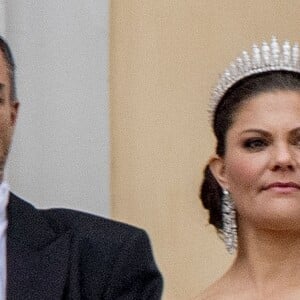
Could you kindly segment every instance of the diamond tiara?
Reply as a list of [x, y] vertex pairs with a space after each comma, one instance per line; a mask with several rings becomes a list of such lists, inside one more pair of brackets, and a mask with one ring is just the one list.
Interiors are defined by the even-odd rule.
[[241, 56], [235, 59], [219, 78], [218, 82], [211, 95], [210, 108], [209, 112], [212, 120], [216, 109], [220, 101], [230, 87], [242, 79], [251, 75], [272, 71], [288, 71], [300, 73], [300, 63], [299, 46], [296, 42], [292, 47], [288, 41], [286, 41], [280, 46], [276, 38], [277, 37], [272, 37], [270, 45], [264, 41], [260, 49], [255, 43], [252, 47], [252, 55], [249, 55], [247, 51], [243, 51]]

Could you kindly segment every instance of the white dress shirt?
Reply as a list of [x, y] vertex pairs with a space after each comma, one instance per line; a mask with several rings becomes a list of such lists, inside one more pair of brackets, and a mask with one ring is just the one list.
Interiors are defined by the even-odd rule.
[[7, 273], [7, 265], [6, 267], [7, 261], [6, 249], [7, 231], [8, 220], [7, 217], [7, 207], [9, 195], [9, 188], [7, 183], [3, 181], [0, 185], [0, 299], [2, 300], [6, 299], [6, 295]]

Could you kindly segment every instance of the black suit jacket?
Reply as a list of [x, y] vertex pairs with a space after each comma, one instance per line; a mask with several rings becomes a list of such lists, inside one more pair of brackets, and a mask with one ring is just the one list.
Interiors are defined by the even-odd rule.
[[149, 239], [143, 230], [124, 224], [88, 214], [65, 209], [39, 210], [11, 193], [8, 208], [7, 255], [7, 299], [12, 300], [38, 299], [42, 300], [71, 299], [107, 299], [111, 300], [122, 299], [161, 299], [162, 279], [153, 258]]

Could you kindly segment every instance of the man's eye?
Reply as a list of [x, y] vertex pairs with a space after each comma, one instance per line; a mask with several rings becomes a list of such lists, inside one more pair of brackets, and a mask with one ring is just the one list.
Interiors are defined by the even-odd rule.
[[254, 139], [250, 139], [245, 141], [244, 144], [244, 148], [246, 148], [252, 150], [260, 150], [264, 148], [268, 145], [268, 142], [266, 140], [262, 139], [257, 139], [258, 138]]

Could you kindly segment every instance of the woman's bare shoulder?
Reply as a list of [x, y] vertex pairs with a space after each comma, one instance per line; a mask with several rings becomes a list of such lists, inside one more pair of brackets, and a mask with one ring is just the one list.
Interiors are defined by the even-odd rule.
[[193, 299], [191, 300], [221, 300], [232, 299], [232, 290], [230, 287], [230, 283], [225, 276], [221, 278], [207, 288], [199, 295]]
[[210, 300], [227, 299], [223, 297], [226, 296], [221, 292], [222, 291], [218, 288], [213, 287], [215, 286], [213, 283], [213, 285], [204, 290], [202, 293], [192, 300]]
[[245, 285], [243, 281], [238, 280], [234, 280], [231, 276], [227, 276], [225, 275], [206, 289], [199, 295], [191, 300], [226, 300], [239, 299], [250, 300], [258, 298], [253, 294], [254, 292], [253, 290], [249, 289], [249, 285]]

